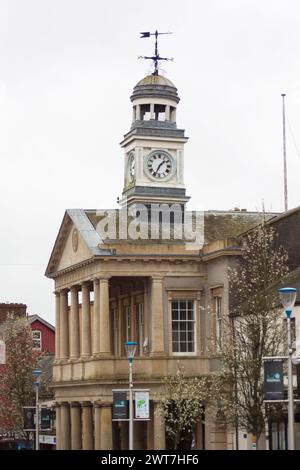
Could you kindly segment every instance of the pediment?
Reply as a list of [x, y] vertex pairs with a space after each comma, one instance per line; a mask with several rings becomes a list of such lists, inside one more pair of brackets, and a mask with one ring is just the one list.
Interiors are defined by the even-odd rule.
[[76, 226], [72, 223], [70, 226], [69, 233], [65, 240], [65, 244], [62, 250], [61, 255], [59, 262], [57, 266], [57, 270], [60, 271], [79, 263], [92, 257], [92, 253], [91, 252], [85, 243]]
[[104, 249], [102, 240], [83, 209], [66, 210], [48, 265], [45, 275], [52, 278], [58, 272], [92, 258], [97, 255], [102, 255], [109, 254], [109, 251]]

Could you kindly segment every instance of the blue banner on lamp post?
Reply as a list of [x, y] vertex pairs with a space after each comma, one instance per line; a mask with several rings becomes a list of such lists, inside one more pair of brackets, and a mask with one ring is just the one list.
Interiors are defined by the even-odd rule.
[[284, 398], [283, 371], [283, 361], [264, 361], [264, 396], [265, 400], [283, 400]]

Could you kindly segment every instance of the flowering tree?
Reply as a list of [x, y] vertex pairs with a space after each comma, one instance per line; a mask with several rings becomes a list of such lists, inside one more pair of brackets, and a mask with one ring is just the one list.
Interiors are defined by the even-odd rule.
[[162, 400], [162, 412], [165, 420], [166, 432], [173, 444], [175, 450], [187, 445], [190, 449], [192, 438], [196, 423], [204, 416], [204, 402], [207, 403], [209, 396], [209, 380], [206, 376], [200, 377], [186, 377], [184, 374], [184, 366], [179, 366], [175, 376], [166, 377], [164, 380], [165, 390], [165, 394]]
[[[218, 387], [219, 394], [218, 407], [223, 410], [227, 420], [246, 429], [258, 439], [264, 429], [264, 424], [263, 356], [277, 356], [282, 350], [286, 334], [283, 326], [283, 322], [278, 311], [278, 294], [277, 289], [282, 279], [288, 272], [287, 262], [288, 258], [286, 251], [280, 246], [276, 246], [276, 231], [270, 226], [264, 224], [257, 229], [248, 233], [243, 239], [243, 250], [238, 266], [230, 271], [229, 276], [232, 305], [229, 318], [223, 320], [223, 333], [221, 341], [217, 348], [222, 361], [222, 370], [220, 374], [215, 380], [219, 382]], [[220, 388], [220, 382], [228, 385]]]
[[25, 318], [16, 318], [12, 316], [8, 316], [7, 320], [0, 326], [0, 337], [6, 344], [6, 364], [0, 366], [0, 429], [5, 432], [10, 431], [18, 431], [22, 429], [23, 415], [23, 406], [31, 405], [33, 401], [33, 387], [32, 372], [37, 362], [38, 354], [33, 348], [31, 329]]

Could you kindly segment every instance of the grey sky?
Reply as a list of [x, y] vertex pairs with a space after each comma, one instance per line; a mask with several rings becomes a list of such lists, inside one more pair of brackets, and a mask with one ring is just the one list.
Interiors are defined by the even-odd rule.
[[[185, 180], [188, 194], [192, 196], [189, 207], [200, 209], [230, 209], [237, 206], [251, 210], [260, 209], [263, 201], [267, 210], [283, 211], [281, 92], [287, 92], [287, 113], [297, 144], [300, 149], [300, 62], [299, 55], [300, 33], [300, 3], [296, 0], [132, 0], [128, 1], [112, 0], [0, 0], [0, 130], [1, 192], [0, 301], [25, 302], [31, 314], [37, 313], [54, 322], [52, 283], [43, 276], [64, 212], [65, 208], [93, 208], [114, 207], [123, 187], [123, 154], [119, 144], [131, 121], [131, 105], [129, 97], [135, 83], [150, 71], [150, 64], [137, 59], [139, 55], [152, 53], [153, 40], [139, 38], [139, 31], [156, 30], [173, 31], [174, 35], [162, 37], [159, 48], [161, 55], [175, 56], [175, 63], [164, 64], [167, 75], [178, 88], [181, 99], [178, 110], [178, 124], [185, 129], [190, 139], [185, 151]], [[288, 132], [287, 136], [289, 192], [289, 208], [299, 205], [299, 180], [300, 159]]]

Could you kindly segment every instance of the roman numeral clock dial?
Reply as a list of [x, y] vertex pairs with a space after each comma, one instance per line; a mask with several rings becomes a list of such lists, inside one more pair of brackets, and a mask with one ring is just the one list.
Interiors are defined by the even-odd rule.
[[171, 156], [166, 152], [157, 151], [150, 154], [147, 160], [146, 168], [151, 177], [157, 180], [166, 178], [170, 176], [172, 172], [173, 168], [173, 161]]

